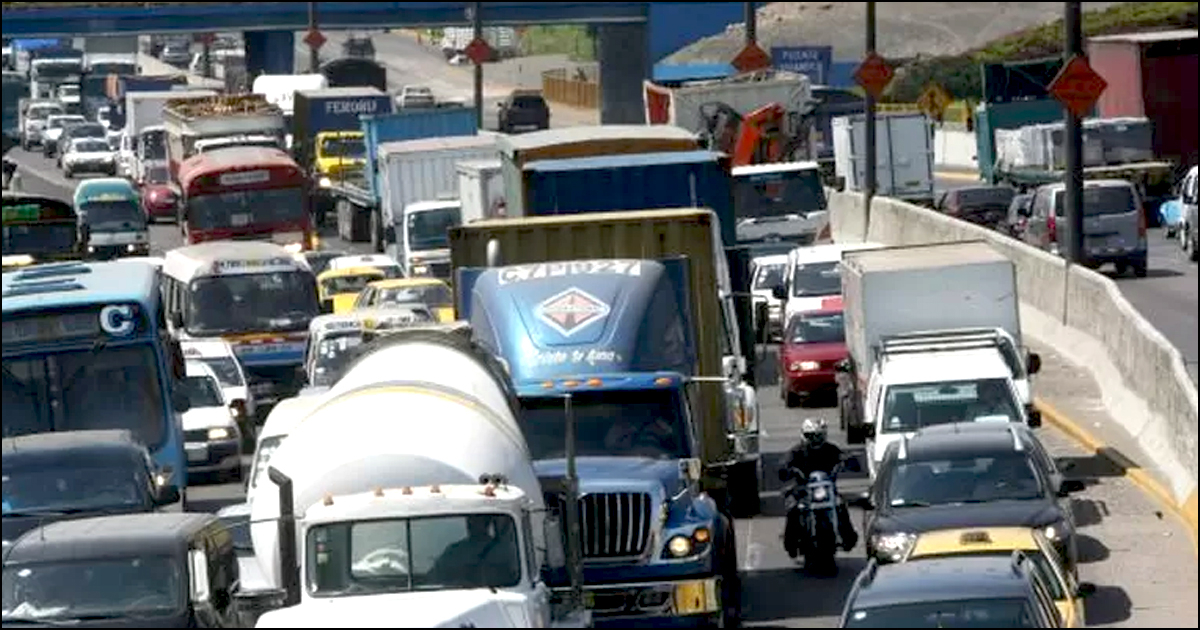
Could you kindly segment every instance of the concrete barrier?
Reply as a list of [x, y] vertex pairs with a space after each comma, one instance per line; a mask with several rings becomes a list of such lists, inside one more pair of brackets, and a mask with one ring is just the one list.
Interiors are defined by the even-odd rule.
[[1022, 311], [1023, 332], [1054, 347], [1073, 362], [1089, 370], [1102, 387], [1105, 406], [1152, 461], [1137, 463], [1168, 490], [1175, 507], [1196, 527], [1198, 390], [1189, 378], [1181, 354], [1132, 307], [1109, 278], [1085, 268], [1066, 264], [1063, 259], [998, 233], [905, 202], [878, 197], [873, 200], [869, 226], [860, 193], [834, 193], [830, 195], [830, 224], [834, 240], [852, 242], [871, 241], [895, 246], [964, 240], [986, 240], [1016, 263]]

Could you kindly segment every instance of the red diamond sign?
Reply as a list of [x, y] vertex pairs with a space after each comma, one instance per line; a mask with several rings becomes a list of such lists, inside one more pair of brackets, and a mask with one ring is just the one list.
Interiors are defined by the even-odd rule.
[[474, 64], [479, 65], [485, 63], [491, 59], [492, 55], [492, 50], [488, 43], [482, 38], [474, 38], [462, 51]]
[[870, 52], [865, 58], [853, 75], [856, 83], [874, 98], [878, 98], [890, 83], [894, 75], [893, 71], [883, 58], [876, 53]]
[[547, 299], [536, 307], [536, 314], [543, 322], [565, 337], [569, 336], [608, 315], [611, 309], [608, 304], [578, 288], [570, 288]]
[[1048, 87], [1048, 92], [1079, 118], [1085, 117], [1092, 109], [1098, 99], [1106, 89], [1107, 83], [1104, 78], [1093, 70], [1084, 56], [1073, 56], [1063, 67]]
[[197, 42], [203, 44], [212, 44], [216, 39], [215, 33], [202, 33], [195, 36], [194, 39]]
[[303, 42], [311, 48], [316, 49], [320, 49], [327, 41], [326, 37], [317, 29], [310, 29], [303, 40]]
[[753, 43], [746, 45], [732, 61], [731, 65], [740, 72], [752, 72], [770, 67], [772, 62], [771, 57], [760, 47]]

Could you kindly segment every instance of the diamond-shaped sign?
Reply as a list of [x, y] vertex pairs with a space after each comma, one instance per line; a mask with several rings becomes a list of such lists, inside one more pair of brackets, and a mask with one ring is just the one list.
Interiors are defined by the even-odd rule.
[[601, 320], [609, 314], [610, 308], [608, 304], [580, 289], [573, 287], [557, 294], [542, 302], [536, 309], [537, 316], [545, 323], [565, 337], [569, 336], [593, 323]]
[[894, 76], [893, 70], [879, 54], [872, 52], [866, 56], [853, 75], [856, 83], [874, 98], [878, 98], [886, 88]]
[[754, 43], [751, 43], [746, 45], [732, 61], [731, 65], [740, 72], [752, 72], [770, 67], [772, 62], [770, 55]]
[[462, 51], [474, 64], [479, 65], [489, 61], [492, 57], [492, 50], [488, 43], [482, 38], [474, 38]]
[[1107, 87], [1107, 82], [1091, 68], [1086, 58], [1082, 56], [1073, 56], [1063, 67], [1048, 87], [1048, 92], [1078, 117], [1082, 118], [1088, 114]]
[[927, 114], [930, 118], [938, 122], [942, 121], [945, 110], [952, 103], [952, 98], [943, 87], [936, 83], [932, 83], [927, 87], [918, 100], [918, 104], [922, 111]]
[[195, 41], [202, 44], [212, 44], [216, 39], [216, 34], [210, 32], [197, 34], [194, 38]]
[[302, 41], [311, 48], [316, 49], [320, 49], [327, 41], [326, 37], [317, 29], [310, 29]]

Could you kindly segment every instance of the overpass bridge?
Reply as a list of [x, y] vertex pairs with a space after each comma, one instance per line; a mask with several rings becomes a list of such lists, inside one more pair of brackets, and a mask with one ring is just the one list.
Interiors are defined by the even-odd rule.
[[[727, 24], [742, 21], [744, 2], [482, 2], [481, 15], [485, 25], [590, 24], [597, 26], [601, 123], [643, 123], [641, 82], [650, 76], [654, 63], [694, 40], [723, 31]], [[244, 31], [247, 69], [252, 77], [258, 74], [291, 74], [294, 68], [294, 33], [308, 29], [309, 2], [255, 2], [233, 3], [182, 2], [139, 3], [135, 2], [76, 3], [70, 2], [3, 2], [2, 35], [13, 38], [234, 31]], [[469, 24], [468, 11], [473, 2], [316, 2], [318, 21], [322, 30], [460, 26]]]

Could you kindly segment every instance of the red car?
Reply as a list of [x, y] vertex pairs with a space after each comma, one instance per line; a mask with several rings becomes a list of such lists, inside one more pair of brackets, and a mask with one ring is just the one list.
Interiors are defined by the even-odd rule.
[[845, 340], [844, 323], [841, 297], [824, 300], [820, 309], [795, 314], [788, 323], [780, 350], [780, 392], [786, 406], [790, 408], [798, 407], [806, 399], [820, 393], [833, 393], [836, 389], [836, 365], [849, 356]]
[[141, 183], [141, 199], [142, 207], [148, 222], [153, 223], [163, 219], [174, 222], [178, 219], [178, 210], [180, 202], [180, 195], [178, 187], [171, 182], [167, 168], [165, 165], [148, 167]]

